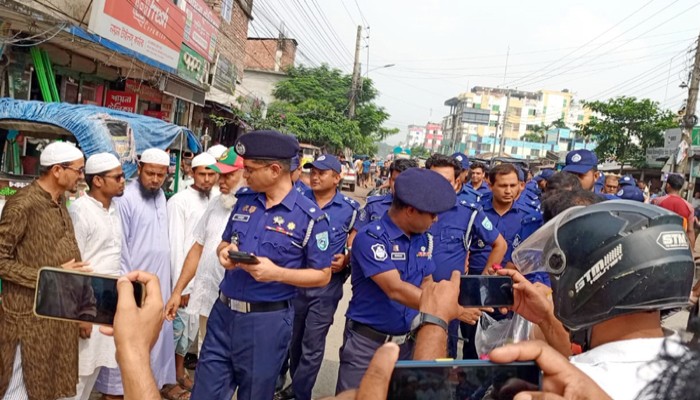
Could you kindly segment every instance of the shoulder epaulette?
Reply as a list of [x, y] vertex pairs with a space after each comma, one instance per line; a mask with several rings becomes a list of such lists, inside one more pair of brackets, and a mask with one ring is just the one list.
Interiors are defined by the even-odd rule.
[[380, 224], [376, 223], [375, 223], [367, 225], [366, 231], [368, 235], [377, 239], [379, 239], [383, 232], [384, 232], [384, 229]]
[[344, 195], [343, 200], [356, 210], [360, 208], [359, 203], [351, 197], [345, 196]]
[[236, 196], [247, 195], [257, 194], [258, 193], [252, 190], [248, 187], [242, 187], [236, 192]]

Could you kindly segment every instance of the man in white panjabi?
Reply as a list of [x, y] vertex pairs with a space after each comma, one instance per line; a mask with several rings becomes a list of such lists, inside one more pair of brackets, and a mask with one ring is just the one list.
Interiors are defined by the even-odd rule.
[[[85, 165], [85, 178], [90, 192], [72, 203], [69, 209], [82, 259], [90, 262], [93, 273], [108, 275], [121, 275], [120, 264], [122, 233], [120, 218], [112, 199], [123, 194], [125, 186], [125, 178], [119, 159], [110, 153], [99, 153], [89, 157]], [[98, 326], [85, 322], [80, 324], [79, 359], [79, 380], [75, 400], [85, 400], [89, 398], [96, 379], [102, 367], [117, 368], [114, 338], [99, 333]]]

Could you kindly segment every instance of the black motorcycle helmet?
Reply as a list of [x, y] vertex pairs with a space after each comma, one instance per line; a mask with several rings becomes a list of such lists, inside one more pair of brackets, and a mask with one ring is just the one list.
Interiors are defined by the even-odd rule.
[[570, 330], [579, 330], [621, 315], [647, 310], [662, 310], [686, 305], [693, 281], [694, 261], [689, 242], [682, 225], [682, 218], [676, 214], [657, 206], [625, 200], [616, 200], [566, 210], [548, 223], [520, 245], [513, 255], [514, 263], [525, 273], [544, 271], [549, 272], [553, 288], [555, 315]]

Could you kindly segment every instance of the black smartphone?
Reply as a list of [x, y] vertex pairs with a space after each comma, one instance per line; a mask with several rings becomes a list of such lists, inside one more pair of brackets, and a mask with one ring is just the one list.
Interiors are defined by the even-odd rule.
[[514, 301], [513, 295], [512, 280], [509, 276], [467, 275], [461, 277], [459, 300], [459, 304], [466, 307], [505, 307], [512, 306]]
[[[112, 326], [117, 307], [117, 282], [118, 276], [100, 275], [50, 267], [43, 267], [39, 271], [35, 295], [34, 310], [35, 315], [47, 318], [71, 321], [88, 322], [95, 324]], [[140, 282], [133, 282], [134, 295], [137, 306], [141, 307], [145, 294], [145, 285]]]
[[260, 262], [255, 256], [251, 254], [246, 252], [236, 251], [230, 250], [228, 253], [230, 259], [234, 262], [244, 264], [259, 264]]
[[466, 400], [487, 398], [495, 400], [511, 399], [518, 393], [522, 391], [538, 391], [541, 386], [541, 369], [533, 362], [522, 362], [506, 364], [496, 364], [488, 361], [474, 360], [451, 360], [447, 361], [401, 361], [397, 362], [390, 382], [387, 400], [404, 400], [420, 398], [423, 393], [425, 398]]

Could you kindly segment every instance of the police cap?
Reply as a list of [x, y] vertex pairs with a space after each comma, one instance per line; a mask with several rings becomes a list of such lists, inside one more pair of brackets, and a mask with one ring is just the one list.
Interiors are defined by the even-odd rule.
[[453, 187], [444, 177], [434, 171], [418, 168], [409, 168], [397, 177], [394, 184], [394, 191], [397, 198], [404, 203], [420, 211], [437, 214], [448, 210], [455, 206], [456, 202], [456, 195]]
[[468, 156], [463, 153], [457, 152], [450, 156], [460, 162], [462, 169], [462, 170], [466, 170], [470, 168], [470, 164]]
[[274, 160], [291, 159], [298, 154], [300, 147], [298, 141], [292, 136], [283, 134], [278, 131], [254, 131], [240, 136], [234, 147], [237, 154], [247, 159], [256, 160]]

